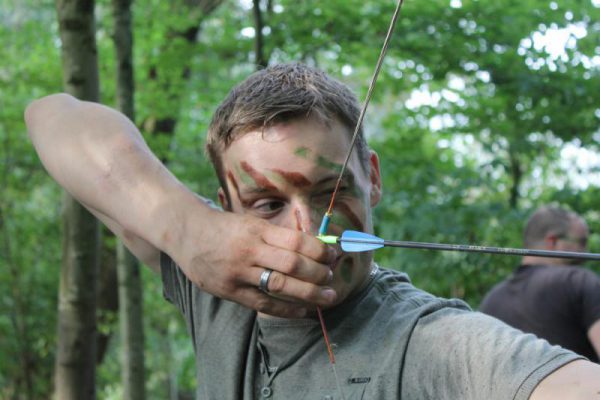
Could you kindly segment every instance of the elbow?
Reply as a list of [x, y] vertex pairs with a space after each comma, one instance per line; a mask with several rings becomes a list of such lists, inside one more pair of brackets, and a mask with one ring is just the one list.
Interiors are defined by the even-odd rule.
[[44, 122], [56, 115], [58, 111], [63, 110], [65, 107], [72, 106], [77, 100], [69, 94], [63, 93], [57, 93], [35, 100], [26, 107], [24, 114], [24, 118], [29, 134], [32, 138], [39, 129], [35, 128], [41, 125], [45, 125]]

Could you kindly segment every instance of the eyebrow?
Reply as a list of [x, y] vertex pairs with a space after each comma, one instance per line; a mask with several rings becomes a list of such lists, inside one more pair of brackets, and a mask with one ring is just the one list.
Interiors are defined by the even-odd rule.
[[253, 187], [240, 188], [239, 193], [245, 195], [251, 195], [267, 193], [272, 193], [274, 189], [270, 188], [266, 188], [257, 186], [253, 186]]
[[[349, 169], [343, 175], [341, 183], [349, 185], [354, 186], [356, 181], [354, 173]], [[330, 175], [332, 176], [325, 177], [314, 184], [313, 186], [324, 186], [330, 183], [336, 184], [338, 179], [339, 179], [339, 175]]]
[[[258, 186], [259, 185], [250, 187], [248, 186], [239, 188], [240, 195], [258, 195], [267, 193], [271, 193], [274, 191], [280, 192], [280, 189], [274, 186], [270, 187]], [[331, 183], [335, 184], [340, 176], [332, 174], [324, 177], [313, 184], [311, 186], [315, 187], [320, 186], [324, 186]], [[351, 169], [347, 169], [342, 178], [342, 183], [345, 183], [349, 185], [355, 185], [355, 175]]]
[[306, 176], [299, 172], [291, 171], [286, 171], [279, 169], [271, 169], [271, 171], [277, 174], [287, 182], [292, 185], [296, 187], [304, 187], [312, 185], [311, 181], [306, 178]]

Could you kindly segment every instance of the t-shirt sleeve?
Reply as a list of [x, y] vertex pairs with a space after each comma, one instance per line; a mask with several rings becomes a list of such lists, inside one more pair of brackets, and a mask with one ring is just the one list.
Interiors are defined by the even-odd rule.
[[582, 357], [560, 347], [551, 345], [546, 341], [512, 328], [497, 319], [478, 313], [448, 308], [444, 308], [421, 318], [414, 329], [408, 344], [405, 359], [402, 382], [402, 398], [467, 399], [480, 400], [528, 399], [535, 388], [546, 376], [567, 363]]
[[213, 322], [218, 310], [222, 309], [223, 302], [218, 298], [197, 288], [186, 276], [179, 267], [168, 255], [161, 253], [161, 273], [163, 284], [163, 294], [166, 300], [174, 304], [182, 314], [185, 320], [194, 348], [197, 348], [199, 342], [205, 337]]
[[181, 308], [182, 298], [182, 279], [180, 270], [171, 258], [165, 253], [161, 252], [160, 257], [160, 267], [161, 277], [163, 284], [163, 295], [166, 300]]
[[[184, 315], [189, 311], [196, 296], [194, 292], [198, 290], [186, 276], [177, 264], [165, 253], [161, 252], [160, 257], [160, 271], [163, 284], [163, 295], [165, 299], [172, 303], [181, 310]], [[199, 196], [198, 197], [210, 207], [214, 209], [221, 210], [212, 200]]]

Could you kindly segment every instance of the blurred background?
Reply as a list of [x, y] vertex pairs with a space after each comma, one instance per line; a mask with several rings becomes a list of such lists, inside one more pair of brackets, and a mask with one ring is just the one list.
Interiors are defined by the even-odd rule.
[[[375, 212], [376, 233], [388, 239], [520, 247], [523, 222], [538, 205], [554, 202], [580, 213], [591, 227], [590, 252], [600, 251], [600, 0], [498, 0], [494, 1], [454, 0], [405, 1], [365, 122], [369, 144], [380, 154], [385, 196]], [[216, 199], [217, 182], [203, 150], [206, 127], [215, 108], [231, 87], [261, 66], [282, 62], [300, 61], [320, 68], [348, 84], [363, 99], [395, 5], [393, 0], [146, 0], [131, 4], [135, 90], [135, 122], [151, 147], [178, 178], [198, 193]], [[57, 327], [60, 271], [63, 245], [62, 190], [47, 176], [27, 138], [22, 114], [29, 101], [64, 89], [57, 4], [48, 0], [0, 0], [0, 399], [51, 399], [55, 360], [62, 330]], [[178, 311], [164, 300], [159, 277], [142, 267], [142, 308], [145, 399], [191, 399], [195, 385], [193, 348]], [[474, 309], [489, 288], [510, 273], [520, 260], [514, 257], [392, 249], [377, 252], [379, 265], [409, 272], [414, 284], [440, 296], [464, 298]], [[104, 231], [101, 241], [101, 260], [97, 280], [97, 320], [95, 392], [98, 399], [127, 399], [123, 389], [116, 267], [116, 239]], [[95, 10], [97, 57], [101, 103], [116, 107], [117, 88], [114, 27], [118, 0], [80, 1]], [[598, 262], [586, 266], [600, 273]]]

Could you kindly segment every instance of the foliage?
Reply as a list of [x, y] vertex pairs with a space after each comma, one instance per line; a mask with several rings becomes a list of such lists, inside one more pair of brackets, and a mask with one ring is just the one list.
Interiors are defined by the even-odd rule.
[[[425, 2], [406, 1], [364, 126], [372, 145], [380, 154], [385, 196], [375, 211], [377, 233], [386, 238], [519, 247], [522, 223], [531, 210], [541, 203], [559, 202], [585, 215], [594, 233], [600, 231], [598, 164], [591, 171], [579, 171], [564, 158], [566, 147], [580, 146], [597, 155], [600, 135], [598, 46], [600, 42], [599, 7], [590, 1], [499, 0], [494, 2], [467, 0], [432, 0]], [[4, 0], [0, 12], [0, 59], [0, 237], [0, 398], [47, 398], [50, 392], [55, 338], [56, 295], [60, 257], [60, 190], [44, 173], [27, 139], [21, 113], [30, 100], [61, 89], [61, 65], [54, 2]], [[136, 121], [149, 144], [181, 180], [198, 192], [213, 198], [218, 186], [203, 152], [204, 134], [214, 108], [232, 86], [254, 70], [251, 1], [231, 1], [202, 13], [207, 2], [153, 0], [134, 4], [135, 39]], [[263, 0], [265, 47], [271, 63], [301, 61], [320, 66], [364, 96], [395, 2], [347, 0], [315, 1]], [[438, 295], [463, 297], [474, 307], [493, 284], [510, 273], [518, 258], [386, 249], [377, 255], [379, 264], [407, 271], [415, 284]], [[194, 385], [193, 351], [180, 317], [162, 297], [159, 278], [145, 271], [145, 319], [149, 398], [164, 399], [176, 391], [192, 393]], [[114, 105], [114, 67], [109, 0], [100, 0], [96, 6], [103, 103]], [[120, 399], [118, 340], [109, 320], [102, 328], [113, 333], [109, 352], [99, 369], [99, 398]], [[542, 38], [562, 29], [572, 32], [566, 49], [556, 57], [540, 45]], [[171, 135], [155, 127], [168, 119], [177, 122]], [[591, 235], [591, 250], [600, 251], [600, 234]]]
[[[51, 2], [16, 2], [0, 8], [0, 36], [4, 45], [0, 48], [0, 57], [3, 61], [0, 69], [0, 213], [0, 398], [44, 398], [50, 388], [55, 340], [55, 322], [58, 274], [60, 259], [59, 226], [56, 222], [60, 211], [60, 193], [56, 185], [48, 180], [26, 138], [22, 118], [24, 108], [31, 99], [60, 89], [61, 73], [56, 44], [56, 23], [47, 23], [55, 17]], [[41, 21], [51, 27], [53, 31], [39, 32]]]

